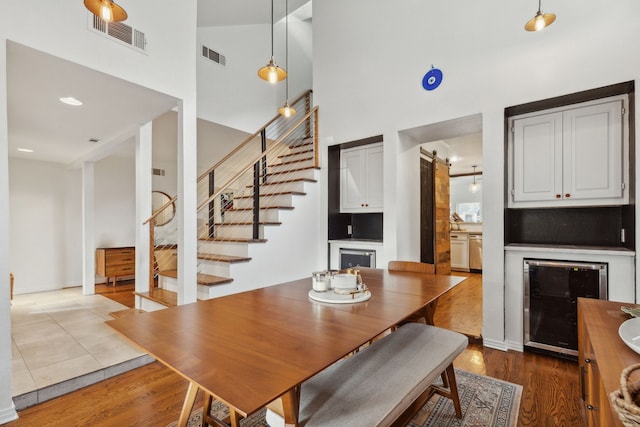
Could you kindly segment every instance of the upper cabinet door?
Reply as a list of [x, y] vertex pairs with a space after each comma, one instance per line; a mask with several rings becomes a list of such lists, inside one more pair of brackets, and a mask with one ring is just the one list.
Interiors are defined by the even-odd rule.
[[516, 202], [529, 201], [551, 201], [561, 198], [562, 188], [562, 113], [553, 113], [513, 120], [513, 195], [512, 200]]
[[628, 205], [629, 153], [628, 126], [624, 119], [626, 96], [618, 96], [538, 113], [532, 113], [509, 119], [511, 130], [509, 145], [509, 208], [538, 207], [557, 207], [611, 205]]
[[623, 197], [623, 169], [622, 160], [623, 156], [622, 113], [623, 109], [622, 100], [565, 111], [563, 118], [564, 140], [564, 170], [563, 174], [564, 198], [579, 199], [617, 198]]
[[340, 190], [341, 212], [348, 213], [383, 212], [383, 143], [377, 143], [360, 147], [341, 150], [341, 186]]

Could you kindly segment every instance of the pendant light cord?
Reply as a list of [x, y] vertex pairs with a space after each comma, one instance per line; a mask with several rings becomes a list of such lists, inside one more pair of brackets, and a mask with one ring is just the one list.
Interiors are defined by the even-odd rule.
[[[285, 3], [285, 30], [286, 34], [285, 43], [285, 51], [286, 49], [285, 56], [285, 69], [289, 71], [288, 62], [288, 37], [289, 39], [288, 32], [288, 0], [286, 0]], [[288, 80], [290, 79], [287, 79], [286, 84], [286, 101], [288, 104]]]
[[271, 0], [271, 56], [273, 59], [274, 55], [274, 2], [275, 1]]

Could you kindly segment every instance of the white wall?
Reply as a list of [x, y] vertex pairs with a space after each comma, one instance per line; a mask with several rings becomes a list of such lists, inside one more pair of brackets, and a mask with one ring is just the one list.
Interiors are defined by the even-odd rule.
[[96, 247], [112, 247], [135, 246], [135, 161], [132, 144], [124, 153], [108, 157], [95, 163], [94, 213], [95, 241]]
[[[3, 10], [0, 16], [0, 53], [2, 57], [0, 64], [0, 81], [6, 82], [6, 43], [7, 39], [112, 75], [180, 99], [181, 116], [179, 132], [181, 154], [177, 160], [181, 163], [179, 177], [184, 177], [184, 182], [193, 182], [192, 178], [195, 173], [196, 127], [196, 86], [195, 77], [196, 51], [196, 2], [183, 2], [177, 9], [171, 0], [148, 0], [126, 1], [122, 4], [129, 14], [128, 24], [145, 32], [148, 43], [147, 54], [142, 54], [88, 31], [88, 12], [81, 2], [48, 2], [44, 0], [34, 0], [27, 3], [16, 1], [3, 2]], [[188, 239], [193, 242], [182, 246], [186, 258], [194, 257], [193, 263], [185, 263], [187, 270], [182, 276], [195, 282], [195, 215], [187, 212], [195, 212], [195, 190], [191, 194], [186, 186], [178, 186], [185, 212], [179, 216]], [[2, 350], [0, 359], [0, 423], [15, 415], [11, 399], [10, 373], [11, 365], [10, 355]], [[0, 91], [0, 164], [5, 164], [7, 156], [7, 101], [4, 82]], [[2, 321], [0, 325], [1, 349], [10, 348], [7, 340], [10, 335], [11, 323]], [[0, 272], [3, 276], [8, 270], [9, 253], [0, 246]], [[8, 311], [8, 292], [0, 294], [0, 308], [4, 320]], [[8, 229], [8, 217], [0, 210], [0, 230]], [[0, 187], [0, 206], [9, 206], [9, 197]], [[171, 13], [148, 13], [154, 10], [171, 10]]]
[[[285, 103], [285, 81], [272, 85], [258, 78], [257, 71], [268, 63], [271, 55], [271, 25], [248, 25], [200, 28], [198, 32], [198, 48], [203, 45], [224, 55], [227, 61], [224, 67], [203, 57], [201, 53], [197, 60], [198, 80], [198, 116], [203, 119], [248, 132], [252, 134], [277, 114], [277, 109]], [[311, 64], [311, 23], [289, 18], [289, 64], [288, 68], [289, 100], [294, 100], [306, 90], [312, 89]], [[280, 67], [285, 68], [285, 30], [284, 21], [276, 22], [274, 34], [274, 54], [276, 62]]]
[[59, 164], [12, 158], [9, 162], [10, 250], [11, 256], [10, 269], [15, 275], [15, 294], [27, 293], [61, 288], [65, 286], [80, 284], [81, 275], [80, 259], [76, 258], [74, 263], [67, 257], [66, 248], [71, 247], [81, 247], [81, 207], [78, 200], [68, 196], [69, 189], [76, 193], [80, 192], [80, 182], [72, 183], [74, 174]]
[[[337, 0], [326, 0], [313, 3], [314, 100], [321, 107], [321, 131], [324, 139], [336, 144], [383, 133], [385, 144], [385, 251], [408, 257], [417, 245], [402, 212], [418, 194], [395, 191], [407, 169], [397, 163], [408, 147], [399, 145], [398, 131], [482, 113], [484, 237], [485, 260], [484, 279], [484, 339], [490, 346], [501, 347], [504, 342], [504, 254], [503, 246], [504, 148], [504, 108], [510, 106], [636, 79], [640, 74], [640, 57], [629, 54], [628, 45], [640, 37], [640, 28], [633, 17], [640, 11], [640, 4], [632, 0], [623, 0], [604, 6], [594, 0], [571, 0], [547, 6], [545, 11], [557, 14], [558, 20], [543, 32], [529, 33], [523, 30], [524, 23], [534, 15], [536, 4], [498, 0], [490, 6], [469, 0], [458, 2], [387, 2], [380, 0], [354, 0], [347, 3]], [[422, 89], [420, 80], [433, 64], [444, 72], [444, 78], [440, 88], [429, 92]], [[594, 9], [599, 11], [599, 21], [588, 18]]]

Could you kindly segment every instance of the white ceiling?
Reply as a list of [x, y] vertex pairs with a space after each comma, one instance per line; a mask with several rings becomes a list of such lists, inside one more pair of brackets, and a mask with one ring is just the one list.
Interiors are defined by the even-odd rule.
[[[86, 156], [91, 152], [132, 132], [142, 124], [146, 123], [177, 105], [175, 98], [154, 91], [9, 41], [7, 48], [8, 126], [10, 156], [68, 164]], [[84, 105], [77, 107], [64, 104], [58, 98], [72, 96], [82, 101]], [[21, 153], [18, 148], [33, 149], [34, 153]], [[100, 142], [89, 142], [97, 138]]]
[[[105, 152], [105, 145], [120, 143], [123, 135], [132, 135], [135, 129], [174, 108], [178, 104], [175, 98], [90, 69], [13, 42], [8, 42], [7, 57], [9, 156], [68, 164], [89, 157], [91, 153]], [[481, 171], [481, 115], [476, 115], [401, 131], [420, 143], [441, 140], [449, 144], [449, 157], [457, 156], [460, 160], [452, 162], [451, 174], [471, 172], [471, 164], [478, 164]], [[270, 22], [271, 4], [265, 0], [198, 0], [198, 26], [209, 26], [262, 24]], [[311, 19], [311, 0], [289, 0], [289, 8], [301, 19]], [[58, 101], [61, 96], [72, 96], [85, 102], [81, 107], [68, 106]], [[274, 1], [275, 21], [284, 17], [285, 0]], [[19, 153], [18, 148], [33, 149], [33, 153]]]
[[[198, 27], [217, 26], [244, 25], [267, 24], [271, 22], [271, 3], [267, 0], [198, 0]], [[307, 19], [311, 18], [311, 0], [289, 0], [288, 5], [289, 11], [295, 11], [299, 19]], [[285, 16], [285, 0], [273, 0], [274, 21], [277, 22]]]

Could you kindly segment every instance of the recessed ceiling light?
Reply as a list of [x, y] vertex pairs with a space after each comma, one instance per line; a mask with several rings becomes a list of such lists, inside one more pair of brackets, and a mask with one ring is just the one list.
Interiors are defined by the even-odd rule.
[[18, 148], [18, 151], [28, 153], [33, 153], [34, 151], [35, 150], [24, 148]]
[[83, 105], [83, 102], [73, 97], [62, 97], [58, 99], [64, 103], [73, 106], [79, 106]]

